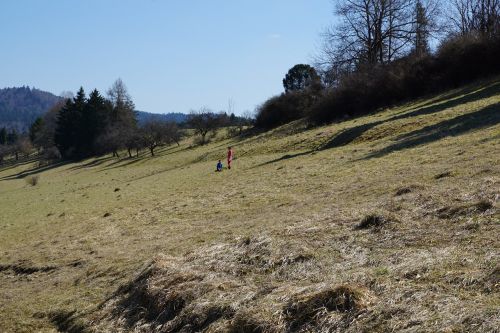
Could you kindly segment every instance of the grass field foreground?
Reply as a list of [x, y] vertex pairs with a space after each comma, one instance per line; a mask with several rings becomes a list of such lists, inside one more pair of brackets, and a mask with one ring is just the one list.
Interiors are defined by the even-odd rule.
[[[77, 332], [81, 331], [138, 332], [331, 332], [493, 332], [500, 327], [499, 199], [500, 191], [500, 80], [491, 80], [361, 118], [311, 129], [299, 121], [260, 135], [216, 140], [207, 146], [193, 147], [189, 138], [177, 146], [165, 147], [154, 157], [116, 159], [105, 157], [38, 168], [34, 162], [0, 168], [0, 332]], [[214, 173], [216, 161], [223, 158], [228, 145], [234, 146], [236, 158], [233, 169]], [[31, 174], [40, 176], [34, 187], [25, 181]]]

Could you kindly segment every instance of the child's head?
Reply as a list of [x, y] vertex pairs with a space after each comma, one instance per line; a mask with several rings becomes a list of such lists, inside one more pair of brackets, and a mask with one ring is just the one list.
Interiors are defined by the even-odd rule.
[[229, 150], [233, 148], [231, 147], [230, 145], [228, 148]]
[[221, 160], [218, 160], [219, 163], [221, 163]]

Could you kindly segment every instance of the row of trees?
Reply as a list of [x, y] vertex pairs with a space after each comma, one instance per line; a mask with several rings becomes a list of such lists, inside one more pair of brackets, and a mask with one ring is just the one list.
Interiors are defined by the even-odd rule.
[[153, 157], [157, 147], [170, 144], [178, 144], [182, 138], [191, 128], [197, 137], [194, 143], [205, 144], [223, 127], [229, 127], [229, 135], [233, 136], [242, 134], [244, 128], [252, 123], [251, 116], [239, 117], [234, 114], [234, 103], [230, 101], [228, 107], [229, 114], [223, 111], [216, 113], [207, 108], [202, 108], [197, 111], [191, 111], [186, 122], [181, 124], [154, 119], [139, 125], [136, 118], [135, 106], [123, 82], [119, 78], [107, 92], [107, 98], [103, 97], [97, 89], [93, 90], [87, 97], [82, 87], [76, 95], [66, 98], [55, 105], [42, 117], [36, 119], [29, 128], [29, 134], [20, 135], [14, 130], [0, 129], [0, 164], [4, 161], [5, 157], [11, 155], [18, 159], [20, 153], [29, 154], [35, 147], [45, 160], [53, 160], [61, 158], [70, 159], [77, 159], [109, 153], [119, 158], [119, 152], [124, 150], [128, 152], [128, 157], [138, 156], [141, 149], [147, 149]]
[[325, 122], [366, 113], [392, 104], [466, 83], [486, 75], [500, 73], [500, 63], [497, 58], [500, 53], [500, 0], [338, 0], [335, 7], [336, 23], [323, 33], [323, 44], [316, 61], [314, 68], [308, 65], [297, 65], [290, 69], [283, 80], [284, 93], [268, 100], [258, 109], [256, 125], [263, 128], [271, 128], [295, 119], [307, 117], [315, 122]]
[[232, 126], [232, 135], [241, 134], [245, 126], [249, 125], [250, 120], [244, 117], [236, 117], [233, 112], [229, 115], [225, 112], [215, 113], [206, 108], [191, 112], [186, 123], [180, 124], [153, 119], [141, 125], [136, 120], [135, 106], [123, 82], [119, 78], [107, 92], [107, 98], [103, 97], [97, 89], [93, 90], [87, 97], [82, 87], [77, 93], [75, 97], [68, 98], [52, 107], [44, 116], [39, 118], [31, 125], [28, 136], [23, 136], [22, 140], [15, 137], [16, 132], [9, 132], [5, 129], [0, 131], [0, 142], [3, 142], [0, 157], [15, 153], [32, 149], [30, 142], [49, 160], [62, 157], [66, 159], [77, 159], [109, 153], [119, 158], [119, 151], [127, 150], [129, 157], [138, 156], [141, 149], [148, 149], [151, 155], [155, 155], [155, 149], [163, 145], [179, 143], [188, 128], [192, 128], [198, 137], [197, 143], [204, 144], [222, 127]]
[[[242, 134], [245, 127], [247, 127], [253, 124], [252, 114], [247, 113], [242, 116], [237, 116], [232, 112], [228, 116], [228, 113], [223, 111], [216, 113], [205, 107], [203, 107], [196, 111], [192, 110], [189, 115], [185, 126], [191, 128], [198, 137], [196, 142], [202, 145], [207, 144], [210, 138], [215, 136], [220, 128], [227, 127], [229, 128], [229, 135], [233, 136]], [[227, 110], [232, 111], [231, 101]]]
[[27, 155], [32, 151], [32, 146], [30, 140], [24, 135], [19, 135], [15, 129], [9, 131], [4, 127], [0, 129], [0, 164], [2, 164], [7, 156], [13, 155], [16, 161], [19, 160], [20, 153]]
[[179, 141], [181, 137], [181, 131], [174, 122], [151, 121], [139, 127], [136, 120], [135, 106], [122, 80], [118, 79], [107, 92], [107, 98], [103, 97], [97, 89], [93, 90], [87, 98], [82, 87], [73, 98], [67, 99], [63, 105], [59, 104], [53, 108], [43, 117], [36, 120], [30, 128], [30, 137], [34, 145], [48, 151], [57, 149], [63, 158], [77, 159], [109, 153], [119, 158], [119, 150], [127, 149], [130, 158], [134, 149], [137, 156], [141, 149], [148, 148], [151, 154], [154, 155], [154, 150], [159, 146]]

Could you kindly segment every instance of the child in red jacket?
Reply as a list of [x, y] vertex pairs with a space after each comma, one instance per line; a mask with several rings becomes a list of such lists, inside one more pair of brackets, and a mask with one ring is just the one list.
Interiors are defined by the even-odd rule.
[[232, 147], [228, 147], [227, 160], [228, 169], [231, 169], [231, 163], [233, 159], [234, 155], [234, 153], [232, 149]]

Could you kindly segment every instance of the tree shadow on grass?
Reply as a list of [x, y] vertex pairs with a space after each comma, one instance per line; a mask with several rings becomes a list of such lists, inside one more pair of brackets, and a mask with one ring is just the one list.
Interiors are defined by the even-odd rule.
[[5, 161], [1, 164], [0, 165], [0, 172], [3, 172], [20, 166], [29, 164], [37, 161], [39, 158], [38, 156], [34, 156], [27, 159], [24, 159], [16, 161], [15, 159]]
[[450, 97], [451, 99], [439, 102], [434, 101], [431, 105], [420, 107], [412, 111], [403, 113], [384, 120], [377, 121], [349, 128], [342, 131], [335, 136], [330, 140], [318, 148], [320, 150], [328, 149], [346, 145], [352, 142], [371, 129], [379, 125], [384, 123], [412, 117], [437, 113], [447, 109], [455, 107], [459, 105], [472, 102], [493, 96], [500, 93], [500, 82], [497, 82], [481, 89], [464, 88], [455, 93], [454, 97]]
[[[395, 151], [397, 151], [436, 141], [445, 137], [462, 135], [468, 132], [493, 126], [500, 123], [500, 103], [496, 103], [475, 112], [461, 115], [451, 119], [446, 120], [437, 124], [427, 126], [423, 128], [400, 136], [396, 138], [397, 142], [377, 152], [372, 153], [361, 159], [368, 159], [376, 157], [381, 157]], [[388, 121], [404, 118], [405, 115], [394, 117], [384, 121], [378, 121], [353, 127], [341, 132], [331, 140], [316, 150], [323, 150], [346, 145], [353, 141], [371, 128]], [[310, 151], [291, 155], [285, 155], [279, 158], [257, 165], [257, 167], [312, 153], [314, 150]], [[428, 112], [428, 108], [436, 108], [440, 110], [452, 107], [451, 103], [445, 102], [445, 106], [439, 105], [414, 111], [413, 116], [417, 112]], [[491, 90], [489, 91], [477, 92], [473, 97], [469, 97], [473, 100], [480, 99], [494, 94]], [[452, 101], [458, 105], [466, 102], [460, 97], [461, 102]], [[497, 84], [495, 89], [500, 88], [500, 83]]]
[[97, 158], [93, 160], [83, 164], [80, 164], [70, 168], [70, 170], [77, 170], [89, 168], [94, 167], [96, 167], [104, 163], [113, 159], [113, 157], [107, 156], [108, 157], [103, 157]]
[[[493, 78], [495, 79], [490, 79], [460, 88], [457, 88], [434, 97], [434, 99], [432, 95], [428, 96], [429, 101], [425, 103], [420, 105], [413, 109], [416, 109], [433, 105], [447, 101], [455, 99], [464, 95], [469, 95], [477, 92], [482, 93], [477, 90], [484, 89], [482, 90], [491, 88], [495, 89], [495, 85], [497, 90], [500, 83], [497, 78]], [[481, 86], [483, 88], [477, 88]]]
[[61, 162], [54, 163], [47, 165], [43, 166], [39, 166], [32, 169], [25, 170], [13, 175], [7, 176], [0, 178], [0, 180], [6, 180], [21, 179], [28, 176], [52, 169], [71, 163], [70, 161], [59, 161]]
[[500, 103], [496, 103], [475, 112], [462, 115], [423, 128], [406, 134], [401, 135], [397, 138], [397, 142], [376, 152], [367, 155], [362, 159], [367, 159], [381, 157], [393, 152], [411, 148], [436, 141], [446, 137], [452, 137], [461, 135], [469, 132], [494, 126], [500, 122]]
[[309, 150], [311, 151], [307, 151], [294, 154], [287, 154], [282, 156], [282, 157], [271, 160], [257, 165], [254, 167], [259, 167], [271, 164], [282, 161], [298, 157], [308, 155], [314, 152], [314, 150]]

